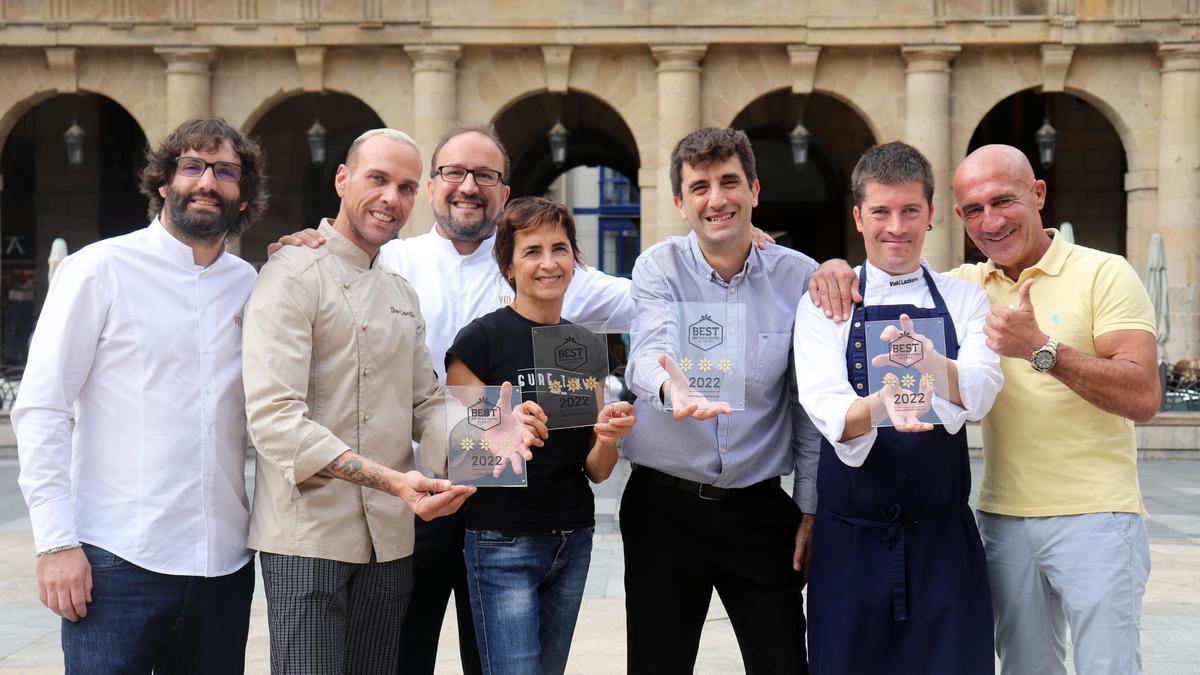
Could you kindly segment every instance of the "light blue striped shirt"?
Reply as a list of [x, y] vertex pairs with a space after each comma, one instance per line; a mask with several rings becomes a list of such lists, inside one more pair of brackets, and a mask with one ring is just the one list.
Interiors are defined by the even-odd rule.
[[[774, 244], [761, 251], [753, 247], [742, 270], [727, 283], [705, 260], [694, 232], [685, 237], [671, 237], [645, 251], [634, 264], [632, 289], [635, 311], [631, 333], [631, 355], [626, 373], [628, 386], [638, 397], [636, 408], [638, 422], [623, 444], [623, 454], [631, 463], [647, 466], [679, 478], [729, 488], [739, 488], [794, 471], [794, 498], [804, 513], [815, 513], [817, 499], [816, 482], [820, 436], [798, 402], [791, 347], [796, 307], [817, 264], [806, 255]], [[658, 392], [668, 376], [657, 360], [662, 353], [679, 362], [675, 322], [670, 302], [744, 303], [746, 320], [746, 386], [745, 409], [709, 420], [675, 421], [664, 408]]]

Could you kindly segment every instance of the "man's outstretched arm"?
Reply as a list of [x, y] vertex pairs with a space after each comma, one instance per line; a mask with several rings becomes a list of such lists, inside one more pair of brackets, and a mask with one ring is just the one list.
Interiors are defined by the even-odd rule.
[[470, 486], [452, 485], [449, 480], [427, 478], [416, 471], [400, 472], [377, 463], [348, 449], [331, 462], [323, 471], [327, 475], [381, 491], [403, 499], [416, 515], [427, 521], [455, 513], [477, 489]]

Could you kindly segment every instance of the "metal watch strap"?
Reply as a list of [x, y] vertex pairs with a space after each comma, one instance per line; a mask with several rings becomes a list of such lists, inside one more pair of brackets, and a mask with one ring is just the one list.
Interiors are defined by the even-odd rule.
[[[1048, 337], [1045, 344], [1033, 352], [1030, 358], [1031, 367], [1040, 372], [1046, 372], [1052, 368], [1056, 361], [1057, 353], [1057, 349], [1059, 345], [1059, 341], [1053, 337]], [[1049, 366], [1042, 368], [1037, 365], [1038, 355], [1044, 352], [1048, 352], [1052, 360]]]

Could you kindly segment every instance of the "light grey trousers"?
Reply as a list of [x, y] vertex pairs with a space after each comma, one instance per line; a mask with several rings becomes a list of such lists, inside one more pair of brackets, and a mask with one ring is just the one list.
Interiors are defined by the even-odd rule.
[[976, 516], [986, 552], [996, 627], [996, 647], [1003, 675], [1066, 674], [1065, 629], [1070, 627], [1076, 673], [1130, 675], [1141, 673], [1140, 624], [1142, 600], [1150, 570], [1150, 556], [1146, 526], [1140, 514], [1107, 512], [1055, 517], [1014, 517], [981, 512]]

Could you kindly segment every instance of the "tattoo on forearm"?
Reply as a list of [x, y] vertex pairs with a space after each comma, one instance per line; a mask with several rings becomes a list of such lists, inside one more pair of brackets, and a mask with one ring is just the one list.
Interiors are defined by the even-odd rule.
[[331, 462], [328, 466], [331, 473], [337, 476], [361, 485], [386, 492], [389, 488], [389, 484], [383, 473], [383, 469], [378, 466], [365, 466], [365, 459], [353, 452], [346, 452]]

